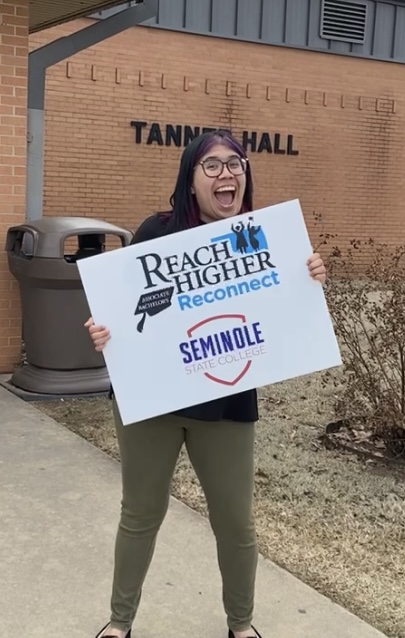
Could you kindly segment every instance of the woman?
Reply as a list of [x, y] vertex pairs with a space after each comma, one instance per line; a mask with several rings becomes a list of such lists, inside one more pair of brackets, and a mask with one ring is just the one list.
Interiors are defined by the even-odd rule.
[[[218, 557], [223, 585], [223, 601], [229, 627], [229, 638], [256, 638], [260, 635], [252, 626], [257, 550], [253, 510], [254, 468], [254, 422], [258, 419], [257, 396], [255, 389], [184, 409], [174, 414], [162, 416], [129, 426], [123, 427], [115, 402], [113, 408], [120, 451], [123, 483], [122, 513], [117, 535], [110, 621], [97, 637], [129, 638], [140, 600], [142, 587], [153, 553], [157, 533], [166, 513], [169, 500], [171, 479], [180, 450], [184, 443], [206, 496], [211, 524], [217, 541]], [[219, 130], [201, 135], [188, 145], [183, 153], [174, 193], [171, 199], [171, 213], [153, 215], [144, 221], [134, 236], [133, 244], [204, 224], [234, 217], [240, 213], [252, 211], [252, 179], [248, 159], [242, 147], [228, 132]], [[107, 327], [95, 326], [91, 317], [86, 324], [97, 351], [101, 351], [110, 337]], [[308, 259], [309, 274], [323, 285], [325, 279], [325, 267], [319, 255], [315, 254]]]

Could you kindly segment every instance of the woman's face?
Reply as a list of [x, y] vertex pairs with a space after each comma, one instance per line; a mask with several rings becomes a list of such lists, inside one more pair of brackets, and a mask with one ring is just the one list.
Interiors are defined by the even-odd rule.
[[204, 163], [204, 169], [200, 162], [195, 168], [192, 186], [200, 211], [200, 218], [206, 222], [230, 218], [240, 213], [246, 186], [246, 174], [234, 175], [230, 172], [227, 166], [223, 166], [223, 170], [220, 175], [216, 176], [218, 165], [217, 159], [223, 162], [230, 161], [231, 168], [238, 172], [241, 158], [230, 148], [221, 144], [217, 144], [199, 161]]

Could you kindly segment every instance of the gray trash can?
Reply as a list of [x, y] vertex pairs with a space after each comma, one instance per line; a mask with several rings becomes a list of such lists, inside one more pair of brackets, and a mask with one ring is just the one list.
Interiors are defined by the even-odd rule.
[[77, 266], [76, 260], [104, 252], [107, 235], [118, 238], [121, 246], [127, 246], [133, 236], [130, 232], [106, 222], [82, 217], [47, 217], [36, 221], [13, 227], [8, 230], [6, 246], [10, 271], [19, 282], [22, 308], [23, 329], [26, 357], [25, 365], [18, 368], [10, 380], [10, 384], [27, 392], [45, 395], [81, 395], [108, 391], [109, 379], [102, 354], [96, 352], [86, 330], [83, 326], [90, 313]]

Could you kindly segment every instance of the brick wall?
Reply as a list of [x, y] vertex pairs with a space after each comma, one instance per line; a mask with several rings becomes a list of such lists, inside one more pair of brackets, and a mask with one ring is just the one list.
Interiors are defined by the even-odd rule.
[[28, 0], [0, 0], [0, 243], [1, 247], [0, 254], [0, 372], [9, 371], [19, 361], [21, 346], [20, 305], [19, 301], [18, 284], [9, 274], [6, 256], [4, 249], [7, 227], [20, 223], [25, 219], [26, 129], [27, 69], [28, 35]]
[[[314, 244], [316, 239], [312, 211], [322, 213], [326, 230], [339, 235], [342, 244], [354, 237], [373, 237], [393, 244], [404, 241], [403, 205], [405, 192], [405, 65], [396, 64], [138, 27], [97, 45], [49, 70], [47, 85], [45, 214], [77, 214], [103, 218], [133, 228], [148, 214], [155, 210], [168, 208], [181, 149], [153, 144], [135, 144], [135, 131], [130, 126], [130, 120], [178, 124], [231, 126], [239, 137], [243, 130], [281, 134], [282, 144], [290, 133], [300, 155], [253, 153], [251, 157], [255, 180], [257, 207], [296, 197], [301, 199]], [[32, 47], [88, 25], [90, 21], [84, 19], [32, 36]]]

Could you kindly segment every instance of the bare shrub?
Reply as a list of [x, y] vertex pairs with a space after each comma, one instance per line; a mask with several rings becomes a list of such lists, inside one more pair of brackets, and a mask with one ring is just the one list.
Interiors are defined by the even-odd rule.
[[[336, 238], [321, 232], [319, 248], [322, 244], [328, 271], [328, 282], [326, 288], [326, 296], [337, 336], [341, 347], [343, 362], [343, 383], [340, 387], [335, 406], [336, 417], [350, 427], [356, 424], [363, 424], [372, 437], [384, 441], [387, 451], [396, 457], [405, 456], [405, 246], [392, 247], [371, 240], [365, 241], [352, 240], [345, 251], [336, 246]], [[329, 382], [337, 379], [330, 373], [326, 373], [325, 380]], [[359, 270], [359, 264], [363, 264], [363, 273], [360, 277], [355, 275]], [[315, 219], [318, 224], [323, 222], [318, 214]]]

